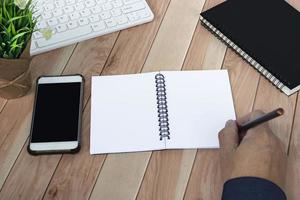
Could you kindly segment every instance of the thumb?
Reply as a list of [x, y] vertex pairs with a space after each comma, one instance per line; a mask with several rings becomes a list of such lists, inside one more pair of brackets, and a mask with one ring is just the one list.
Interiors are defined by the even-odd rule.
[[237, 124], [235, 121], [231, 120], [228, 120], [224, 128], [220, 131], [219, 136], [219, 142], [221, 150], [222, 151], [231, 152], [236, 149], [239, 143], [238, 130]]

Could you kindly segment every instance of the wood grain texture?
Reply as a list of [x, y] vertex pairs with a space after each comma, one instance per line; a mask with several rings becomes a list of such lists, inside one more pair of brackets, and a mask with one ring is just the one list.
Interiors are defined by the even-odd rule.
[[42, 198], [48, 183], [50, 180], [54, 172], [61, 155], [32, 156], [28, 153], [25, 146], [22, 150], [20, 154], [5, 183], [1, 191], [0, 195], [0, 199], [10, 200], [23, 199], [37, 200]]
[[292, 200], [298, 200], [300, 196], [300, 190], [298, 189], [300, 184], [300, 102], [299, 98], [300, 96], [298, 93], [298, 98], [295, 117], [294, 119], [294, 123], [291, 140], [289, 149], [289, 153], [287, 169], [286, 188], [287, 195], [287, 199]]
[[121, 199], [124, 200], [129, 199], [127, 200], [135, 199], [140, 184], [148, 162], [150, 153], [148, 152], [141, 153], [135, 153], [115, 154], [107, 156], [107, 158], [96, 183], [92, 194], [90, 198], [92, 200], [104, 199], [117, 200]]
[[220, 193], [222, 190], [222, 184], [220, 178], [221, 174], [219, 167], [219, 154], [218, 150], [214, 149], [208, 150], [198, 150], [196, 156], [194, 165], [191, 173], [190, 178], [185, 194], [184, 199], [192, 200], [196, 199], [211, 200], [220, 200]]
[[170, 150], [168, 151], [157, 151], [153, 153], [140, 189], [137, 199], [182, 199], [183, 197], [188, 180], [194, 160], [196, 154], [195, 150]]
[[152, 48], [145, 65], [151, 68], [143, 70], [146, 71], [173, 70], [178, 70], [182, 67], [189, 45], [195, 29], [197, 23], [199, 18], [199, 15], [205, 2], [204, 0], [191, 0], [187, 1], [177, 0], [172, 0], [169, 7], [164, 20], [158, 33]]
[[[1, 113], [0, 118], [0, 145], [0, 188], [2, 188], [4, 182], [9, 173], [29, 134], [30, 128], [31, 115], [34, 97], [34, 92], [35, 88], [33, 86], [29, 94], [22, 98], [9, 101]], [[75, 47], [74, 45], [66, 48], [57, 50], [47, 54], [40, 55], [33, 59], [32, 64], [32, 76], [34, 80], [42, 74], [60, 74], [64, 68]], [[52, 62], [48, 62], [49, 59]]]
[[275, 88], [273, 85], [264, 78], [261, 78], [258, 89], [255, 102], [254, 109], [260, 109], [266, 112], [273, 110], [281, 106], [285, 111], [284, 115], [281, 117], [270, 121], [269, 124], [274, 133], [279, 137], [284, 144], [287, 151], [289, 142], [291, 134], [294, 115], [296, 103], [296, 99], [297, 95], [295, 94], [289, 97]]
[[[23, 189], [21, 194], [29, 199], [39, 199], [41, 195], [43, 195], [52, 177], [53, 173], [56, 168], [61, 156], [48, 156], [49, 162], [43, 162], [43, 160], [35, 159], [35, 157], [31, 157], [26, 154], [26, 145], [23, 148], [22, 154], [20, 155], [16, 164], [18, 166], [29, 166], [32, 168], [40, 168], [38, 169], [48, 168], [51, 173], [45, 173], [41, 170], [35, 172], [34, 176], [30, 176], [33, 175], [25, 172], [29, 169], [27, 167], [17, 168], [19, 167], [13, 169], [11, 174], [8, 178], [5, 185], [4, 189], [11, 188], [3, 191], [7, 195], [12, 195], [12, 200], [18, 196], [18, 188], [22, 187]], [[86, 80], [84, 100], [85, 105], [90, 94], [90, 76], [93, 74], [98, 74], [100, 73], [117, 37], [118, 33], [115, 33], [108, 36], [104, 36], [99, 38], [87, 41], [82, 43], [77, 46], [70, 60], [63, 73], [66, 74], [71, 74], [80, 73], [84, 76]], [[35, 187], [35, 192], [31, 187], [26, 185], [28, 181], [37, 179], [38, 176], [40, 178], [38, 187]], [[89, 112], [88, 115], [84, 114], [83, 117], [83, 132], [87, 135], [89, 135], [89, 129], [85, 130], [85, 125], [89, 124], [89, 121], [86, 121], [85, 118], [89, 117]], [[18, 177], [17, 175], [24, 173], [23, 177]], [[15, 187], [9, 187], [9, 185], [15, 185]], [[104, 61], [101, 60], [105, 57]], [[64, 159], [61, 160], [64, 162]], [[98, 57], [98, 59], [94, 58]]]
[[[184, 70], [197, 70], [204, 69], [202, 70], [216, 69], [220, 69], [222, 65], [226, 51], [227, 47], [222, 43], [213, 35], [209, 32], [202, 26], [199, 20], [193, 37], [193, 38], [186, 57], [184, 63]], [[203, 10], [204, 11], [224, 1], [222, 0], [207, 0], [204, 5]]]

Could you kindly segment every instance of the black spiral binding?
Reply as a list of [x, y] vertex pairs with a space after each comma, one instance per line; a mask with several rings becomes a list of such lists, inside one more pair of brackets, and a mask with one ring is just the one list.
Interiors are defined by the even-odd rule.
[[[286, 86], [281, 82], [266, 69], [258, 63], [250, 56], [239, 47], [222, 33], [205, 19], [201, 16], [200, 15], [200, 20], [202, 23], [202, 25], [210, 31], [218, 38], [223, 42], [229, 47], [232, 49], [238, 54], [246, 61], [251, 65], [269, 81], [274, 85], [281, 90]], [[279, 77], [281, 76], [277, 75], [275, 76]]]
[[160, 136], [160, 140], [162, 140], [164, 138], [170, 139], [169, 123], [168, 114], [167, 101], [166, 90], [165, 77], [160, 73], [159, 73], [155, 75], [156, 89], [157, 99], [158, 117]]

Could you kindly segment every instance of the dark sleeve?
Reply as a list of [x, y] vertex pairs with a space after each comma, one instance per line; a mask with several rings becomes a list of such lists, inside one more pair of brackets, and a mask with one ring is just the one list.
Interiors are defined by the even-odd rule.
[[239, 178], [235, 178], [227, 181], [224, 185], [222, 197], [222, 200], [286, 200], [286, 197], [284, 193], [281, 188], [272, 182], [265, 179], [253, 177], [241, 177]]

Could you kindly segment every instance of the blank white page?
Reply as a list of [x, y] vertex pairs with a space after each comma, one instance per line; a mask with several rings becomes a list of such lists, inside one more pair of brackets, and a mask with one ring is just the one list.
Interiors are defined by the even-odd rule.
[[165, 148], [165, 142], [159, 140], [159, 132], [157, 110], [155, 76], [156, 73], [144, 73], [146, 74], [129, 75], [92, 77], [91, 115], [91, 122], [90, 153], [93, 154], [110, 153], [123, 152], [142, 151], [160, 149]]
[[207, 71], [194, 71], [172, 72], [161, 72], [165, 75], [168, 108], [170, 129], [170, 140], [167, 141], [166, 148], [215, 148], [219, 147], [218, 138], [218, 132], [224, 127], [227, 120], [231, 119], [235, 119], [235, 114], [231, 90], [228, 74], [226, 70], [211, 70]]

